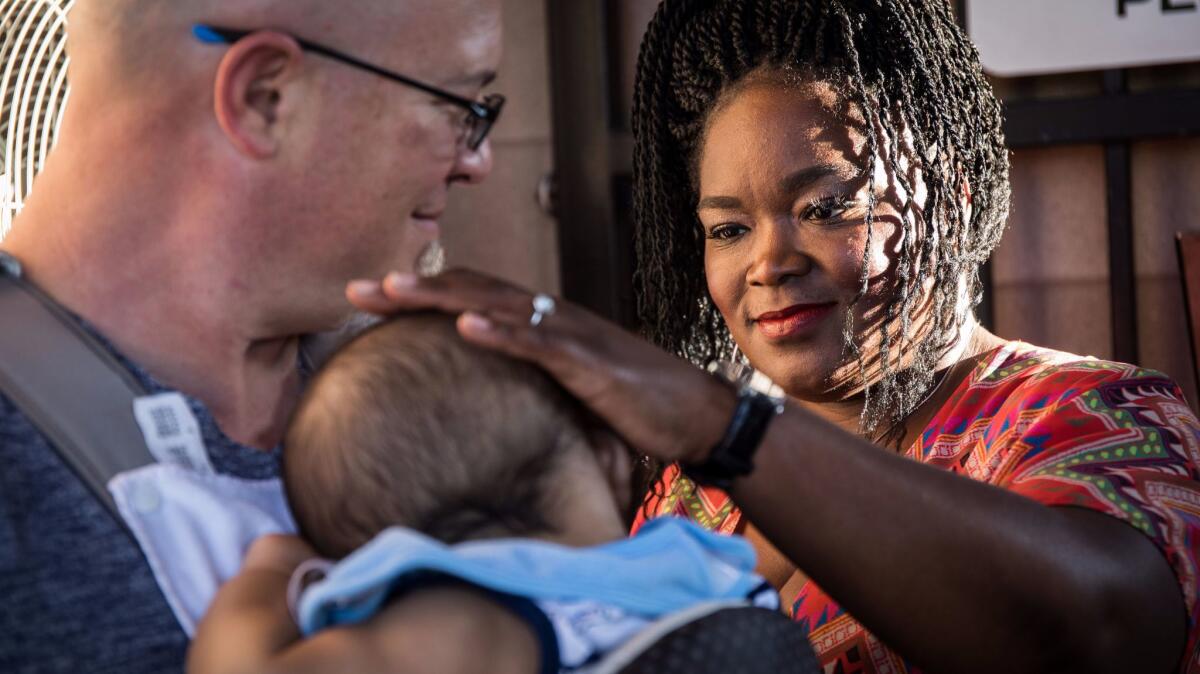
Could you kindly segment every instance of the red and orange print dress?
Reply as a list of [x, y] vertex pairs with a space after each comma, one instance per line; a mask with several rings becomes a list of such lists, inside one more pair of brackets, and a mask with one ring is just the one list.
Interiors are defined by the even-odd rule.
[[[910, 458], [1001, 487], [1047, 505], [1086, 507], [1124, 520], [1152, 539], [1171, 563], [1179, 580], [1189, 613], [1189, 640], [1181, 672], [1200, 674], [1197, 629], [1200, 546], [1200, 425], [1175, 383], [1159, 373], [1124, 364], [1095, 360], [1011, 342], [988, 357], [958, 388], [906, 454]], [[918, 671], [877, 639], [810, 580], [790, 605], [793, 619], [805, 627], [826, 672], [888, 674]], [[741, 515], [722, 491], [696, 487], [672, 467], [656, 491], [665, 497], [650, 497], [643, 512], [686, 517], [720, 533], [738, 532]]]

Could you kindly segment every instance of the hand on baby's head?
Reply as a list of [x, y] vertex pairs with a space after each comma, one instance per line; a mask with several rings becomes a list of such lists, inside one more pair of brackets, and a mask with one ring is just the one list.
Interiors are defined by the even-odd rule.
[[572, 491], [605, 490], [610, 500], [616, 498], [597, 461], [590, 433], [593, 424], [561, 388], [533, 366], [466, 344], [458, 335], [451, 317], [423, 314], [397, 317], [364, 333], [336, 353], [312, 381], [288, 431], [284, 453], [284, 478], [292, 508], [302, 534], [326, 557], [341, 558], [390, 526], [407, 526], [448, 542], [480, 537], [549, 535], [562, 526], [563, 496], [559, 478], [569, 465]]

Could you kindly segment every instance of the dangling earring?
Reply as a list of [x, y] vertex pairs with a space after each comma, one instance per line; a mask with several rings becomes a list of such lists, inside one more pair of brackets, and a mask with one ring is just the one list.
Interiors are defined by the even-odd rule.
[[424, 277], [429, 277], [438, 275], [445, 269], [446, 263], [446, 252], [439, 240], [435, 240], [427, 245], [418, 257], [416, 264], [416, 269], [419, 276]]
[[783, 389], [773, 382], [765, 375], [754, 368], [749, 362], [748, 358], [740, 350], [735, 342], [730, 370], [733, 375], [733, 380], [756, 389], [770, 396], [781, 397], [785, 396]]
[[732, 379], [740, 384], [746, 384], [754, 377], [755, 371], [744, 354], [740, 351], [740, 347], [735, 343], [731, 356], [730, 371], [732, 375]]
[[745, 361], [736, 342], [729, 359], [714, 359], [707, 364], [706, 369], [709, 373], [714, 374], [721, 378], [739, 385], [743, 384], [748, 381], [754, 372]]

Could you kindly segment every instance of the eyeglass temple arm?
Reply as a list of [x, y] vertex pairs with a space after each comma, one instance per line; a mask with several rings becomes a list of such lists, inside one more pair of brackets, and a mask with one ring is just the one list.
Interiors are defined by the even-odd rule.
[[[476, 102], [421, 82], [384, 69], [351, 56], [295, 36], [290, 36], [304, 49], [369, 71], [382, 77], [402, 83], [427, 93], [453, 102], [469, 110], [482, 119], [490, 119], [493, 115], [492, 110]], [[252, 33], [248, 31], [220, 28], [197, 23], [193, 28], [193, 35], [201, 41], [210, 44], [231, 44]]]

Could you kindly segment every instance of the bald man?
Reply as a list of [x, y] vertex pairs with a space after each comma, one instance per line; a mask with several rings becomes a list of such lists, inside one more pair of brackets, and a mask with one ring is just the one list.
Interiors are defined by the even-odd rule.
[[[490, 146], [478, 137], [481, 120], [451, 98], [479, 100], [499, 61], [499, 0], [80, 0], [69, 21], [72, 92], [56, 147], [2, 249], [20, 260], [30, 280], [62, 304], [153, 394], [181, 394], [203, 438], [199, 462], [217, 477], [250, 482], [278, 477], [277, 443], [301, 389], [300, 336], [337, 327], [352, 313], [344, 295], [347, 282], [409, 267], [433, 239], [452, 184], [481, 181], [491, 169]], [[6, 397], [0, 398], [0, 672], [166, 672], [182, 670], [187, 639], [177, 598], [161, 589], [161, 559], [139, 547], [60, 459], [48, 441]], [[434, 87], [440, 94], [403, 84], [312, 50], [309, 40]], [[197, 24], [238, 31], [195, 34]]]

